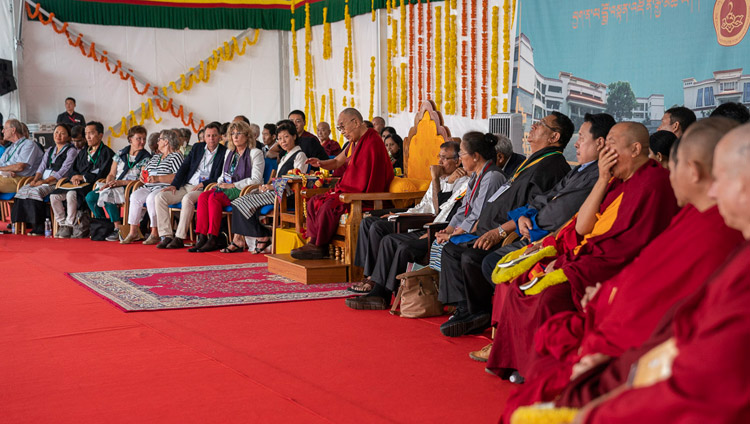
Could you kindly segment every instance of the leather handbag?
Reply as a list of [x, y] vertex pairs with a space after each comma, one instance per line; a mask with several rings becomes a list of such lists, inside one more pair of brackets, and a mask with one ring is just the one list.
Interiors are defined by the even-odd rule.
[[438, 316], [443, 315], [444, 311], [443, 305], [438, 299], [439, 273], [429, 267], [425, 267], [416, 271], [406, 272], [397, 276], [401, 283], [394, 302], [390, 312], [394, 315], [399, 315], [406, 318], [421, 318]]

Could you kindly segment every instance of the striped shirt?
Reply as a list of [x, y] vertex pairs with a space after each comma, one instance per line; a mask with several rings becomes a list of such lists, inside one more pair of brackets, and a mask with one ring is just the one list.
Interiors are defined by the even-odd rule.
[[[148, 172], [149, 176], [159, 176], [175, 174], [183, 162], [184, 158], [181, 152], [174, 152], [167, 155], [163, 160], [161, 155], [157, 154], [153, 155], [146, 165], [146, 169]], [[145, 186], [150, 189], [160, 188], [169, 185], [168, 181], [163, 183], [146, 183]]]

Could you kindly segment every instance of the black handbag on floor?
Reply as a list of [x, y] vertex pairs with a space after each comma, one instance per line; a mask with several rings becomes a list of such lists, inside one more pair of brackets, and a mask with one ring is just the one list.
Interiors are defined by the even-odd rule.
[[105, 241], [106, 237], [114, 232], [114, 225], [109, 219], [103, 218], [92, 218], [90, 224], [90, 239], [94, 241]]

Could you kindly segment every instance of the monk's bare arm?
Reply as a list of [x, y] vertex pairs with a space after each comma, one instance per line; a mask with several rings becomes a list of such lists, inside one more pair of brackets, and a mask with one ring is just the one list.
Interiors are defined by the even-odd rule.
[[599, 161], [598, 165], [599, 169], [599, 177], [592, 190], [587, 198], [579, 210], [576, 223], [576, 232], [580, 235], [587, 235], [592, 231], [597, 220], [596, 216], [599, 211], [600, 206], [607, 192], [607, 188], [611, 177], [611, 169], [617, 160], [617, 153], [606, 146], [600, 153]]
[[313, 167], [317, 167], [329, 170], [334, 170], [342, 166], [346, 161], [346, 155], [345, 151], [340, 152], [334, 159], [322, 160], [322, 161], [317, 158], [309, 158], [305, 163], [310, 165]]

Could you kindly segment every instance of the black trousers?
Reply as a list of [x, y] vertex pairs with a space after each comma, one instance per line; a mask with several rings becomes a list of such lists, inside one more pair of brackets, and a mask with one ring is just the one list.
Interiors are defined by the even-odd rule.
[[395, 232], [394, 224], [386, 219], [383, 219], [375, 216], [371, 216], [362, 220], [360, 224], [354, 263], [357, 266], [364, 268], [364, 276], [371, 276], [375, 267], [377, 256], [382, 239], [386, 236]]
[[391, 291], [396, 291], [400, 284], [396, 276], [406, 271], [406, 267], [409, 262], [418, 262], [422, 260], [429, 251], [429, 246], [427, 238], [419, 238], [427, 232], [418, 230], [417, 232], [392, 234], [385, 236], [382, 240], [378, 251], [377, 258], [371, 278], [374, 283], [381, 285]]
[[482, 261], [493, 252], [494, 247], [487, 250], [475, 249], [471, 247], [474, 241], [458, 245], [448, 242], [443, 249], [441, 259], [440, 287], [439, 300], [445, 304], [457, 304], [466, 301], [470, 313], [490, 313], [492, 309], [492, 297], [494, 293], [494, 284], [482, 274]]
[[260, 223], [257, 213], [253, 214], [250, 219], [246, 219], [239, 211], [235, 210], [232, 214], [232, 230], [234, 234], [260, 238], [271, 236], [271, 231], [265, 226]]

